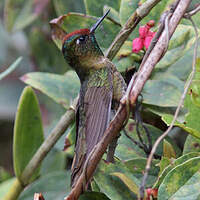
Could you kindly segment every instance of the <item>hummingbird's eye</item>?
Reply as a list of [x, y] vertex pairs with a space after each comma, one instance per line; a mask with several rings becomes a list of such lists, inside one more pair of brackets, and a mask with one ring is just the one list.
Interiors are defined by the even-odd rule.
[[79, 44], [85, 41], [86, 37], [87, 36], [82, 36], [78, 38], [76, 43]]

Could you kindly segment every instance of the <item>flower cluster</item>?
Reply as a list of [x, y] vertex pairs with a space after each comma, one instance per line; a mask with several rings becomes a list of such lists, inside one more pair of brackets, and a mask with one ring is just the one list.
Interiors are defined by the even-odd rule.
[[150, 28], [154, 26], [155, 24], [154, 20], [150, 20], [145, 26], [141, 26], [139, 29], [139, 38], [135, 38], [133, 41], [132, 46], [132, 52], [134, 53], [138, 53], [144, 46], [147, 50], [149, 46], [151, 42], [151, 41], [155, 35], [156, 33], [157, 32], [150, 31]]
[[153, 198], [151, 197], [156, 198], [157, 198], [158, 194], [158, 189], [154, 188], [155, 189], [151, 188], [147, 188], [149, 189], [146, 189], [146, 195], [147, 195], [145, 200], [149, 200]]

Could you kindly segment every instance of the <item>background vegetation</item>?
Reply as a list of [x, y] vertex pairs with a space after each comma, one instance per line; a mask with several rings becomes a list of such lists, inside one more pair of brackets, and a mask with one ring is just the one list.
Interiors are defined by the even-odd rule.
[[[139, 0], [117, 0], [113, 1], [103, 0], [68, 1], [60, 0], [46, 0], [40, 1], [26, 0], [6, 0], [0, 2], [0, 72], [5, 71], [10, 65], [15, 71], [0, 80], [0, 158], [0, 198], [9, 200], [12, 191], [18, 187], [19, 200], [33, 199], [34, 192], [41, 192], [47, 200], [63, 199], [70, 190], [70, 168], [73, 155], [75, 130], [73, 123], [52, 149], [39, 167], [29, 180], [24, 181], [23, 171], [39, 147], [78, 93], [80, 85], [76, 75], [65, 62], [59, 49], [61, 44], [59, 40], [52, 41], [49, 21], [61, 15], [69, 13], [62, 18], [60, 27], [67, 32], [82, 28], [89, 28], [103, 12], [109, 8], [111, 9], [109, 16], [103, 23], [96, 33], [97, 40], [101, 48], [105, 52], [123, 25], [138, 6]], [[146, 187], [158, 189], [157, 199], [180, 199], [186, 196], [191, 200], [200, 198], [199, 184], [200, 180], [199, 170], [200, 166], [200, 78], [200, 49], [198, 55], [195, 77], [185, 100], [184, 105], [173, 129], [167, 138], [159, 146], [156, 153], [160, 159], [154, 159]], [[171, 39], [167, 53], [157, 65], [153, 73], [142, 91], [143, 100], [141, 112], [144, 123], [152, 137], [152, 144], [160, 136], [170, 123], [191, 70], [195, 36], [191, 23], [184, 18]], [[146, 153], [129, 139], [122, 130], [116, 152], [116, 164], [101, 162], [94, 176], [92, 188], [96, 193], [86, 194], [82, 198], [89, 199], [94, 195], [96, 199], [136, 199], [146, 163]], [[123, 45], [113, 61], [120, 72], [124, 73], [126, 69], [139, 67], [145, 50], [141, 50], [138, 54], [132, 53], [132, 40], [138, 36], [138, 26]], [[160, 16], [172, 1], [163, 0], [141, 21], [140, 26], [153, 19], [156, 23], [153, 31], [157, 30]], [[135, 121], [129, 120], [125, 130], [134, 140], [139, 141], [135, 128]], [[200, 24], [200, 12], [193, 17], [199, 32]], [[13, 141], [13, 161], [14, 171], [10, 161], [10, 142]], [[64, 138], [66, 134], [70, 144], [66, 151], [62, 150], [64, 146]], [[149, 144], [145, 131], [140, 127], [144, 143]], [[19, 182], [28, 185], [24, 191]], [[15, 114], [14, 131], [12, 129]], [[18, 59], [22, 55], [22, 60]], [[30, 86], [25, 87], [25, 83]], [[12, 130], [14, 135], [12, 140]]]

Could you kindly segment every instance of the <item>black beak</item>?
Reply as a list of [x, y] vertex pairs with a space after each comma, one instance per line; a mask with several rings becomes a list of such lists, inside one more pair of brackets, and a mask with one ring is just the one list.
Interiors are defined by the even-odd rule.
[[90, 33], [94, 33], [97, 28], [108, 14], [110, 12], [110, 8], [96, 23], [90, 28]]

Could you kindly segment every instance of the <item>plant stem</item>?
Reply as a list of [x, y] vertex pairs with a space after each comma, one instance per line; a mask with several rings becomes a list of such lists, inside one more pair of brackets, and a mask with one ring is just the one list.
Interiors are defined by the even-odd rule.
[[16, 200], [22, 191], [23, 191], [24, 187], [17, 178], [16, 179], [9, 190], [9, 191], [3, 198], [3, 200]]

